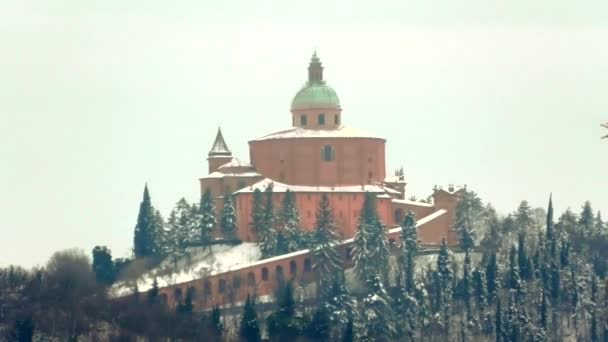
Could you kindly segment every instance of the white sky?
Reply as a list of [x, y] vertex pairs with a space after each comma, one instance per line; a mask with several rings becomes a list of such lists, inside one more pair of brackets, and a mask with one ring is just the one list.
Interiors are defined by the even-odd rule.
[[435, 184], [466, 183], [503, 212], [514, 209], [522, 198], [544, 208], [551, 191], [558, 211], [570, 206], [577, 211], [587, 198], [608, 217], [608, 141], [598, 139], [604, 133], [598, 125], [608, 120], [608, 1], [415, 1], [308, 1], [304, 2], [268, 1], [161, 1], [3, 0], [0, 9], [0, 265], [16, 263], [28, 266], [44, 263], [53, 251], [76, 246], [89, 251], [95, 244], [107, 244], [116, 256], [127, 256], [132, 243], [132, 233], [144, 183], [149, 182], [153, 204], [166, 215], [181, 196], [198, 201], [198, 177], [205, 175], [207, 154], [219, 123], [234, 154], [248, 160], [247, 140], [290, 126], [289, 103], [306, 78], [306, 66], [315, 47], [325, 67], [325, 77], [340, 95], [345, 124], [377, 133], [387, 138], [387, 172], [404, 165], [410, 195], [427, 196]]

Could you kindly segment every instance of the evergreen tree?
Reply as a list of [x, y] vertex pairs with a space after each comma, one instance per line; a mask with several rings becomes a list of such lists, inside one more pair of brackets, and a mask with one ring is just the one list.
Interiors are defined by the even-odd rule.
[[253, 191], [252, 202], [251, 223], [251, 227], [254, 232], [258, 235], [258, 243], [260, 239], [260, 234], [264, 231], [264, 206], [263, 195], [261, 191], [257, 188]]
[[486, 285], [487, 281], [484, 271], [478, 268], [476, 268], [473, 273], [474, 289], [474, 293], [476, 300], [477, 306], [482, 316], [487, 306], [488, 298], [488, 293]]
[[518, 249], [517, 251], [519, 267], [521, 277], [525, 280], [529, 280], [532, 275], [532, 266], [529, 258], [526, 251], [525, 239], [525, 235], [524, 231], [520, 231], [518, 235]]
[[508, 288], [515, 291], [519, 295], [523, 289], [523, 285], [521, 279], [520, 273], [516, 258], [516, 251], [514, 246], [511, 246], [509, 257], [509, 269]]
[[264, 194], [265, 198], [264, 202], [262, 223], [259, 232], [259, 243], [263, 258], [267, 258], [276, 255], [277, 251], [277, 233], [275, 229], [275, 217], [273, 201], [273, 190], [272, 185], [268, 185]]
[[486, 209], [486, 224], [488, 228], [485, 233], [480, 244], [484, 253], [485, 257], [486, 253], [497, 252], [502, 243], [501, 224], [499, 220], [495, 209], [489, 205]]
[[459, 234], [460, 240], [460, 246], [463, 250], [467, 251], [474, 247], [477, 228], [483, 213], [483, 208], [481, 200], [477, 196], [475, 192], [468, 190], [465, 191], [457, 205], [455, 227]]
[[365, 323], [363, 340], [368, 341], [391, 341], [395, 333], [395, 328], [393, 324], [393, 312], [390, 305], [390, 298], [384, 288], [382, 280], [378, 275], [368, 279], [367, 284], [368, 291], [362, 302], [362, 318]]
[[405, 269], [403, 273], [405, 274], [405, 288], [408, 294], [412, 295], [414, 290], [415, 282], [414, 276], [415, 274], [415, 260], [417, 255], [418, 249], [417, 224], [415, 218], [415, 214], [410, 210], [403, 221], [401, 236], [403, 249], [402, 253], [404, 253]]
[[153, 252], [155, 256], [164, 256], [164, 248], [162, 244], [164, 240], [164, 229], [165, 223], [163, 218], [159, 210], [154, 210], [153, 220], [152, 220], [154, 247], [154, 252]]
[[154, 278], [152, 286], [148, 291], [147, 294], [148, 303], [152, 304], [156, 304], [158, 302], [159, 294], [159, 289], [158, 282], [156, 278]]
[[547, 305], [546, 292], [544, 288], [541, 288], [541, 302], [539, 311], [540, 319], [539, 325], [546, 333], [547, 329], [547, 323], [548, 323], [547, 319], [548, 309]]
[[359, 219], [358, 228], [354, 238], [353, 256], [355, 273], [360, 281], [365, 284], [369, 278], [373, 278], [378, 275], [383, 281], [387, 281], [388, 275], [388, 263], [390, 251], [389, 252], [388, 241], [384, 225], [379, 220], [376, 209], [375, 194], [371, 193], [366, 193], [363, 208]]
[[582, 209], [579, 220], [579, 224], [581, 232], [581, 238], [587, 241], [595, 235], [595, 231], [596, 223], [590, 201], [586, 201]]
[[211, 193], [208, 188], [204, 193], [201, 199], [201, 203], [199, 208], [200, 222], [199, 220], [200, 238], [201, 244], [205, 246], [209, 246], [213, 240], [216, 221], [215, 215], [216, 211], [213, 198]]
[[100, 284], [109, 285], [113, 283], [115, 279], [114, 264], [113, 266], [111, 251], [105, 246], [95, 246], [92, 251], [93, 259], [92, 265], [92, 269], [95, 274], [96, 279]]
[[320, 293], [323, 293], [322, 297], [326, 299], [330, 288], [335, 281], [343, 282], [343, 268], [341, 255], [337, 249], [339, 241], [339, 237], [337, 233], [332, 211], [330, 205], [328, 196], [323, 194], [317, 210], [317, 216], [313, 238], [314, 246], [312, 252], [315, 262], [313, 267], [318, 274], [319, 278]]
[[523, 200], [520, 204], [515, 215], [515, 223], [518, 230], [522, 232], [526, 233], [530, 231], [534, 223], [532, 210], [527, 201]]
[[35, 329], [35, 325], [31, 315], [27, 315], [24, 317], [20, 316], [15, 319], [11, 328], [7, 332], [6, 336], [8, 341], [23, 342], [32, 342], [33, 340]]
[[351, 295], [349, 290], [344, 282], [335, 281], [332, 285], [326, 300], [325, 301], [325, 307], [329, 315], [331, 326], [340, 329], [345, 326], [348, 322], [352, 322], [354, 320], [357, 313], [357, 299]]
[[471, 271], [471, 263], [470, 256], [468, 251], [466, 251], [465, 256], [463, 268], [462, 291], [462, 297], [465, 307], [467, 315], [467, 320], [470, 321], [472, 320], [471, 295], [472, 280]]
[[155, 243], [155, 237], [156, 235], [154, 221], [154, 210], [152, 206], [147, 184], [144, 189], [143, 199], [140, 205], [137, 222], [134, 233], [134, 253], [136, 258], [150, 257], [153, 256], [156, 248]]
[[[592, 306], [591, 311], [591, 315], [590, 338], [592, 342], [599, 342], [598, 327], [598, 317], [597, 313], [599, 304], [597, 296], [598, 285], [597, 284], [597, 277], [593, 274], [591, 281], [591, 304]], [[608, 335], [606, 335], [604, 339], [608, 339]]]
[[295, 200], [295, 195], [292, 191], [287, 190], [283, 199], [280, 218], [280, 230], [284, 238], [284, 247], [279, 248], [285, 250], [285, 253], [290, 253], [305, 248], [304, 244], [303, 233], [301, 230], [301, 224], [299, 212]]
[[167, 224], [173, 236], [174, 250], [185, 250], [192, 241], [196, 239], [198, 234], [194, 233], [198, 230], [200, 218], [198, 214], [199, 213], [193, 214], [191, 205], [187, 202], [185, 198], [181, 198], [176, 204], [169, 217]]
[[507, 311], [505, 319], [505, 326], [504, 331], [505, 341], [510, 341], [515, 342], [520, 341], [521, 337], [521, 330], [519, 312], [517, 302], [515, 298], [515, 290], [509, 290], [509, 298]]
[[350, 322], [349, 320], [344, 331], [342, 339], [342, 342], [354, 342], [354, 329], [352, 319]]
[[224, 201], [221, 218], [221, 228], [225, 239], [233, 240], [236, 239], [237, 228], [236, 213], [234, 203], [233, 194], [227, 193], [224, 197]]
[[293, 295], [293, 285], [291, 280], [279, 289], [279, 293], [277, 301], [277, 309], [267, 319], [269, 337], [271, 341], [292, 341], [298, 336], [302, 328], [298, 323], [295, 316], [295, 301]]
[[454, 272], [452, 268], [446, 239], [443, 237], [441, 248], [437, 260], [437, 285], [436, 283], [438, 299], [437, 297], [438, 307], [441, 311], [441, 323], [444, 328], [446, 335], [449, 335], [449, 328], [451, 312], [451, 307], [453, 288]]
[[309, 337], [311, 341], [319, 341], [321, 342], [330, 341], [331, 324], [329, 315], [325, 307], [321, 305], [314, 313], [312, 319], [309, 323], [304, 336]]
[[501, 306], [501, 301], [499, 296], [496, 301], [496, 305], [495, 316], [496, 316], [495, 327], [496, 332], [495, 334], [496, 338], [496, 342], [507, 342], [508, 340], [505, 341], [504, 336], [503, 318], [503, 314]]
[[255, 308], [255, 302], [248, 294], [243, 310], [243, 314], [241, 318], [239, 336], [243, 340], [249, 342], [260, 342], [261, 338], [257, 315]]
[[496, 252], [492, 252], [489, 257], [486, 266], [487, 289], [488, 295], [488, 300], [491, 304], [497, 296], [498, 290], [498, 268], [496, 256]]
[[595, 220], [595, 230], [596, 234], [600, 234], [600, 235], [604, 232], [605, 228], [605, 224], [603, 220], [602, 221], [601, 213], [602, 212], [598, 211]]
[[220, 340], [224, 331], [224, 326], [221, 320], [221, 312], [220, 308], [217, 305], [212, 308], [210, 319], [211, 317], [211, 333], [213, 337], [214, 335], [214, 340]]

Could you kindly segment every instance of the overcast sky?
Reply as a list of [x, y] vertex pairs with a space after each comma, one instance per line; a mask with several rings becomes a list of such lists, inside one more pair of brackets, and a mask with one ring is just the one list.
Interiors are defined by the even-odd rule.
[[15, 263], [30, 266], [44, 263], [53, 251], [77, 246], [89, 252], [96, 243], [109, 246], [115, 256], [128, 256], [144, 183], [148, 181], [153, 203], [166, 216], [179, 197], [198, 201], [198, 178], [205, 174], [207, 154], [219, 124], [234, 155], [248, 160], [248, 140], [290, 126], [289, 101], [307, 78], [307, 64], [315, 47], [325, 67], [325, 79], [337, 90], [343, 109], [343, 123], [382, 135], [387, 139], [387, 173], [403, 165], [410, 195], [429, 196], [434, 185], [466, 184], [503, 212], [511, 211], [525, 198], [535, 206], [545, 206], [551, 191], [558, 211], [571, 207], [578, 212], [585, 199], [608, 215], [608, 141], [598, 139], [603, 133], [599, 124], [608, 120], [608, 1], [593, 1], [414, 1], [315, 1], [162, 1], [2, 0], [0, 12], [0, 265]]

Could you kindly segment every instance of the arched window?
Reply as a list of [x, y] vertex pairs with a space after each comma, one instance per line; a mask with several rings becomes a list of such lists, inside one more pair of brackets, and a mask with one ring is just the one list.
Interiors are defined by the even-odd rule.
[[211, 295], [212, 290], [211, 287], [211, 282], [208, 280], [207, 279], [204, 283], [203, 288], [203, 292], [205, 296]]
[[235, 289], [239, 289], [241, 286], [241, 280], [240, 276], [237, 275], [233, 277], [233, 288]]
[[249, 272], [247, 276], [247, 280], [248, 286], [253, 287], [254, 287], [256, 282], [255, 278], [255, 274], [253, 272]]
[[331, 145], [325, 145], [323, 149], [323, 161], [330, 162], [328, 161], [333, 161], [335, 156], [334, 150]]
[[340, 123], [340, 118], [338, 114], [335, 114], [334, 117], [334, 123], [335, 125], [339, 125]]
[[395, 210], [394, 219], [395, 217], [395, 223], [398, 224], [402, 224], [404, 220], [404, 214], [403, 209], [399, 208]]
[[265, 267], [263, 268], [262, 269], [262, 279], [263, 281], [267, 281], [269, 277], [269, 273], [267, 268]]
[[307, 116], [304, 114], [303, 113], [300, 117], [300, 122], [301, 126], [306, 126], [307, 124]]
[[220, 279], [219, 281], [219, 285], [218, 287], [219, 293], [225, 293], [226, 289], [226, 280], [224, 279]]
[[281, 265], [277, 265], [275, 269], [275, 275], [277, 280], [279, 281], [283, 281], [284, 279], [283, 273], [283, 269]]
[[311, 261], [310, 259], [306, 258], [304, 261], [304, 271], [306, 272], [310, 272], [312, 268]]
[[296, 275], [297, 271], [297, 264], [295, 260], [291, 260], [293, 261], [290, 261], [290, 275]]
[[318, 124], [321, 125], [325, 125], [325, 114], [319, 114], [318, 117]]
[[180, 288], [176, 288], [174, 291], [174, 298], [175, 302], [179, 302], [178, 303], [182, 301], [182, 289]]
[[196, 290], [194, 287], [190, 286], [191, 287], [188, 287], [186, 294], [186, 298], [188, 298], [190, 302], [194, 302], [196, 299]]

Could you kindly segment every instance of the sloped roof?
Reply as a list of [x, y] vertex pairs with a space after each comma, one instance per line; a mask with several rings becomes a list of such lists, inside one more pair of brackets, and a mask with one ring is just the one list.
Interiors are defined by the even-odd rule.
[[231, 152], [228, 147], [225, 141], [221, 131], [221, 128], [218, 127], [218, 129], [215, 140], [211, 149], [209, 152], [209, 156], [230, 156]]
[[375, 185], [367, 185], [337, 186], [318, 186], [296, 185], [289, 185], [274, 181], [268, 178], [266, 178], [252, 185], [239, 190], [235, 193], [250, 193], [257, 189], [264, 191], [268, 186], [272, 184], [273, 190], [275, 192], [285, 192], [289, 190], [293, 192], [343, 192], [352, 193], [371, 192], [384, 194], [387, 190], [381, 186]]

